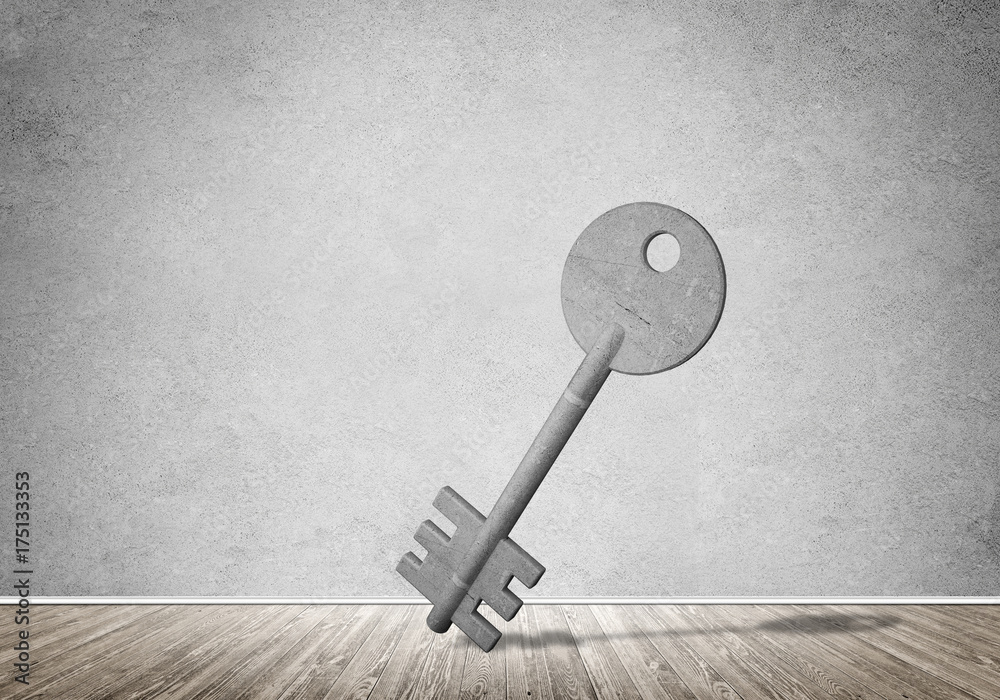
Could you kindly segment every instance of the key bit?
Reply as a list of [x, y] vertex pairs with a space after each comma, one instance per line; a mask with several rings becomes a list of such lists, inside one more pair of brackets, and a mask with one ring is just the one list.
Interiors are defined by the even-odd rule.
[[[424, 521], [418, 529], [414, 539], [429, 552], [422, 562], [411, 552], [406, 554], [396, 568], [429, 601], [442, 600], [448, 592], [454, 574], [472, 545], [486, 518], [450, 487], [443, 487], [435, 499], [434, 506], [457, 527], [451, 539], [430, 520]], [[507, 621], [512, 620], [523, 603], [508, 587], [514, 577], [528, 588], [533, 587], [544, 573], [544, 567], [509, 538], [504, 538], [492, 551], [487, 561], [450, 619], [483, 649], [489, 652], [500, 638], [500, 632], [477, 611], [479, 604], [485, 602]]]

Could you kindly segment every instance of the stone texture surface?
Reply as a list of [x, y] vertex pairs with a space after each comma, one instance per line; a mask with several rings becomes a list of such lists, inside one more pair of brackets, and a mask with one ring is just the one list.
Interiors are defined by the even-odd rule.
[[[609, 325], [617, 325], [625, 335], [620, 347], [614, 352], [610, 367], [617, 372], [634, 375], [654, 374], [674, 368], [693, 357], [707, 343], [721, 318], [725, 297], [724, 263], [713, 239], [696, 220], [678, 209], [658, 203], [638, 202], [618, 206], [596, 218], [572, 245], [562, 276], [561, 291], [562, 307], [567, 326], [580, 347], [588, 355]], [[678, 257], [669, 268], [657, 269], [648, 247], [663, 235], [673, 239]]]
[[14, 471], [31, 470], [33, 595], [410, 595], [395, 566], [441, 485], [451, 485], [482, 511], [491, 505], [583, 356], [561, 318], [560, 275], [572, 242], [597, 215], [628, 201], [659, 201], [689, 212], [710, 231], [726, 260], [727, 308], [712, 340], [696, 359], [651, 377], [612, 376], [512, 535], [549, 570], [533, 596], [1000, 595], [1000, 423], [998, 126], [1000, 66], [995, 3], [969, 2], [358, 2], [83, 2], [10, 0], [0, 9], [0, 304], [2, 522], [12, 523]]

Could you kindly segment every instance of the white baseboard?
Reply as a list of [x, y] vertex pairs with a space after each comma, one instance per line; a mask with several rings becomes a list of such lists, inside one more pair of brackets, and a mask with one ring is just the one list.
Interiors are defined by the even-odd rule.
[[[701, 605], [724, 604], [764, 604], [768, 605], [799, 604], [831, 605], [840, 604], [893, 605], [1000, 605], [1000, 597], [698, 597], [668, 597], [664, 598], [610, 597], [546, 598], [524, 598], [524, 604], [563, 605], [626, 605], [631, 604], [664, 605], [689, 604]], [[28, 598], [30, 604], [53, 605], [67, 604], [120, 605], [152, 604], [193, 605], [244, 605], [248, 604], [293, 605], [362, 605], [429, 604], [423, 597], [174, 597], [148, 597], [38, 596]], [[18, 605], [20, 598], [4, 595], [0, 600], [0, 605]]]

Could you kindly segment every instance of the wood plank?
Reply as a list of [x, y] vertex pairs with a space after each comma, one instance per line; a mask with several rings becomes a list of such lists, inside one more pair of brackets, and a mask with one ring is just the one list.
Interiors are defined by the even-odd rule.
[[[84, 624], [89, 624], [91, 620], [106, 620], [113, 614], [127, 612], [134, 606], [99, 605], [42, 605], [31, 607], [39, 613], [40, 620], [32, 614], [31, 625], [37, 629], [48, 631], [58, 629], [69, 623]], [[164, 606], [161, 605], [151, 605], [147, 606], [135, 606], [148, 608], [147, 613]], [[95, 607], [99, 610], [99, 617], [95, 617], [94, 612]]]
[[321, 630], [336, 626], [344, 626], [357, 605], [311, 605], [309, 610], [282, 630], [283, 638], [280, 644], [267, 642], [262, 645], [266, 648], [260, 651], [244, 665], [230, 681], [222, 697], [229, 698], [264, 697], [274, 697], [285, 687], [275, 688], [274, 682], [282, 677], [282, 669], [295, 663], [306, 639], [311, 635], [321, 634]]
[[190, 620], [191, 609], [199, 606], [164, 606], [160, 611], [138, 618], [129, 624], [98, 635], [53, 659], [42, 657], [38, 664], [39, 676], [37, 684], [32, 685], [38, 697], [76, 697], [91, 696], [135, 673], [147, 660], [148, 648], [157, 648], [171, 635], [188, 639], [199, 639], [214, 634], [221, 620], [233, 624], [246, 615], [248, 606], [205, 606], [208, 612], [199, 620]]
[[[483, 611], [505, 634], [491, 654], [484, 654], [458, 630], [436, 636], [425, 627], [428, 606], [36, 606], [30, 632], [44, 631], [43, 640], [32, 637], [32, 684], [20, 698], [191, 698], [198, 700], [229, 698], [332, 698], [405, 699], [506, 697], [512, 700], [553, 700], [567, 698], [684, 698], [688, 700], [745, 700], [832, 697], [860, 700], [974, 700], [1000, 696], [1000, 631], [986, 627], [982, 615], [973, 623], [967, 606], [525, 606], [511, 623], [504, 623], [489, 609]], [[6, 696], [10, 677], [0, 682], [0, 696]]]
[[[32, 648], [37, 651], [47, 650], [39, 658], [51, 660], [79, 646], [88, 644], [91, 640], [132, 624], [136, 621], [153, 614], [170, 614], [167, 606], [84, 606], [86, 609], [70, 616], [53, 627], [40, 631], [40, 637], [35, 634]], [[32, 622], [30, 629], [33, 635], [35, 630]]]
[[702, 605], [700, 606], [680, 606], [681, 612], [707, 632], [717, 636], [727, 644], [740, 646], [743, 650], [743, 658], [746, 665], [763, 678], [782, 695], [792, 700], [805, 700], [830, 693], [825, 685], [816, 685], [808, 675], [802, 674], [794, 664], [789, 665], [786, 660], [773, 654], [754, 633], [752, 629], [741, 623], [728, 618], [721, 611], [721, 606]]
[[899, 606], [905, 609], [905, 614], [915, 621], [919, 620], [921, 624], [933, 627], [943, 634], [953, 639], [964, 640], [980, 649], [991, 658], [997, 658], [1000, 654], [1000, 624], [992, 629], [983, 630], [960, 620], [949, 616], [946, 612], [937, 610], [939, 606], [925, 605]]
[[[793, 670], [798, 678], [808, 680], [830, 697], [846, 697], [858, 700], [885, 700], [883, 696], [854, 677], [843, 672], [826, 657], [813, 655], [807, 647], [798, 646], [791, 634], [786, 633], [782, 627], [771, 624], [750, 606], [744, 605], [711, 606], [711, 611], [719, 618], [739, 624], [740, 628], [738, 634], [752, 643], [755, 648], [769, 657], [780, 661], [785, 667]], [[906, 700], [899, 693], [895, 700]]]
[[785, 606], [758, 606], [763, 610], [795, 628], [827, 648], [832, 657], [843, 652], [852, 668], [864, 670], [870, 674], [866, 679], [871, 687], [878, 687], [877, 681], [899, 688], [899, 692], [905, 696], [924, 698], [931, 700], [969, 700], [972, 696], [925, 671], [912, 665], [849, 631], [835, 626], [824, 615], [825, 606], [815, 606], [816, 610], [809, 610], [809, 606]]
[[[460, 700], [476, 700], [483, 698], [506, 697], [506, 669], [505, 652], [506, 644], [502, 636], [501, 639], [490, 653], [483, 652], [476, 644], [468, 644], [460, 695]], [[505, 623], [492, 609], [485, 605], [480, 605], [480, 612], [489, 622], [502, 631]]]
[[993, 627], [1000, 626], [1000, 606], [996, 605], [961, 604], [947, 604], [939, 606], [946, 610], [951, 616], [968, 622], [986, 627]]
[[385, 668], [376, 683], [368, 700], [402, 700], [410, 698], [418, 700], [416, 692], [420, 674], [431, 648], [433, 639], [436, 635], [427, 627], [426, 618], [431, 609], [430, 605], [416, 606], [399, 642], [396, 646]]
[[[947, 649], [938, 648], [920, 639], [908, 636], [895, 629], [895, 624], [882, 627], [866, 627], [853, 631], [856, 635], [866, 639], [901, 659], [930, 673], [974, 696], [1000, 697], [1000, 679], [985, 678], [976, 664], [949, 654]], [[863, 621], [892, 613], [881, 609], [866, 616], [857, 606], [826, 606], [830, 613], [840, 613], [856, 621]], [[838, 624], [846, 629], [850, 628], [845, 620], [840, 619]], [[877, 606], [883, 608], [892, 606]]]
[[[91, 673], [98, 673], [107, 663], [106, 658], [114, 656], [127, 646], [124, 640], [133, 639], [144, 633], [149, 636], [154, 635], [161, 625], [168, 624], [177, 613], [165, 605], [151, 612], [139, 606], [129, 606], [127, 611], [112, 610], [109, 606], [93, 606], [88, 619], [67, 625], [68, 633], [60, 640], [49, 640], [33, 648], [35, 660], [32, 664], [31, 679], [31, 692], [27, 697], [59, 697], [62, 693], [69, 697], [69, 689], [86, 684]], [[109, 619], [108, 628], [102, 629], [102, 613], [107, 614]]]
[[[866, 643], [852, 637], [833, 635], [827, 629], [819, 628], [809, 632], [804, 631], [797, 612], [784, 617], [780, 611], [786, 606], [776, 605], [744, 606], [747, 615], [752, 613], [759, 629], [773, 632], [773, 638], [791, 651], [802, 655], [818, 666], [822, 665], [829, 674], [839, 673], [856, 680], [879, 696], [888, 700], [935, 700], [921, 689], [905, 682], [905, 674], [896, 671], [890, 673], [875, 664], [866, 657]], [[914, 670], [893, 657], [889, 657], [903, 669]]]
[[[987, 641], [976, 641], [977, 637], [971, 633], [956, 627], [930, 621], [916, 614], [914, 609], [920, 606], [894, 605], [891, 611], [896, 620], [891, 629], [909, 640], [922, 643], [923, 648], [937, 649], [946, 655], [963, 662], [968, 662], [970, 668], [977, 669], [976, 673], [994, 682], [1000, 679], [1000, 646]], [[858, 607], [863, 610], [872, 610], [871, 606]]]
[[641, 695], [626, 670], [589, 606], [583, 605], [565, 606], [563, 610], [596, 694], [599, 699], [613, 698], [625, 700], [634, 698], [641, 699]]
[[648, 630], [647, 636], [663, 657], [670, 660], [673, 669], [698, 700], [740, 700], [740, 695], [710, 664], [684, 641], [683, 636], [667, 626], [660, 617], [656, 617], [648, 605], [630, 607], [624, 612], [631, 617], [639, 628]]
[[783, 696], [792, 700], [808, 700], [826, 691], [826, 687], [814, 685], [809, 677], [799, 674], [795, 668], [784, 663], [783, 659], [773, 656], [760, 646], [760, 640], [753, 638], [753, 631], [740, 624], [724, 618], [718, 611], [719, 606], [703, 605], [701, 606], [679, 606], [680, 611], [707, 632], [719, 637], [725, 643], [743, 648], [744, 663], [764, 679]]
[[511, 622], [500, 643], [505, 644], [507, 664], [507, 700], [553, 700], [552, 690], [549, 684], [535, 613], [537, 606], [525, 605]]
[[[265, 636], [270, 630], [273, 620], [267, 606], [248, 606], [238, 614], [229, 616], [208, 606], [185, 606], [186, 614], [150, 642], [132, 645], [116, 663], [115, 673], [102, 675], [99, 688], [106, 697], [117, 691], [126, 697], [145, 698], [169, 698], [194, 693], [213, 678], [212, 670], [223, 669], [230, 655], [238, 657], [242, 642], [254, 638], [262, 629]], [[294, 610], [302, 610], [301, 606], [283, 606], [282, 617], [290, 616]], [[175, 673], [178, 668], [186, 669], [184, 673]]]
[[32, 602], [29, 607], [29, 621], [27, 625], [15, 623], [18, 605], [0, 605], [0, 639], [7, 639], [17, 631], [27, 628], [31, 631], [45, 631], [57, 628], [71, 620], [79, 621], [87, 618], [86, 611], [88, 606], [80, 605], [74, 605], [36, 604]]
[[994, 622], [980, 618], [968, 619], [963, 612], [956, 614], [955, 608], [980, 608], [993, 606], [969, 605], [916, 605], [908, 607], [913, 613], [938, 620], [945, 620], [949, 624], [962, 630], [964, 635], [966, 631], [1000, 647], [1000, 622]]
[[410, 619], [414, 614], [416, 606], [383, 605], [374, 607], [378, 608], [378, 621], [375, 628], [348, 663], [344, 670], [326, 693], [315, 697], [329, 698], [337, 700], [366, 700], [393, 651]]
[[422, 700], [453, 699], [460, 693], [466, 659], [468, 655], [468, 646], [473, 644], [466, 636], [453, 626], [451, 630], [442, 634], [432, 633], [431, 647], [420, 672], [416, 687], [411, 698]]
[[374, 609], [368, 606], [346, 605], [334, 607], [332, 612], [291, 647], [269, 674], [263, 676], [255, 688], [246, 690], [238, 696], [236, 700], [246, 700], [253, 698], [297, 697], [307, 692], [307, 686], [311, 683], [331, 685], [376, 625], [376, 615]]
[[[231, 698], [256, 687], [263, 675], [301, 639], [331, 614], [331, 606], [311, 605], [304, 609], [276, 632], [262, 628], [255, 633], [249, 644], [245, 645], [246, 652], [239, 658], [239, 650], [231, 648], [226, 651], [227, 664], [216, 674], [208, 676], [208, 682], [194, 688], [197, 692], [189, 697], [201, 700], [208, 700], [214, 698]], [[283, 606], [275, 605], [275, 618]]]
[[665, 605], [661, 606], [650, 606], [651, 611], [678, 634], [699, 655], [706, 660], [717, 673], [745, 700], [786, 700], [779, 692], [771, 687], [766, 679], [754, 671], [745, 660], [747, 652], [744, 645], [734, 645], [728, 644], [717, 636], [706, 632], [682, 613], [677, 605]]
[[942, 612], [957, 623], [968, 626], [978, 634], [991, 638], [996, 635], [1000, 625], [1000, 621], [995, 621], [990, 614], [984, 611], [985, 608], [994, 609], [999, 606], [959, 605], [936, 605], [931, 607]]
[[536, 619], [538, 626], [538, 637], [542, 649], [546, 672], [552, 694], [556, 699], [578, 700], [583, 699], [596, 700], [596, 696], [568, 623], [559, 606], [544, 605], [535, 607]]
[[1000, 604], [965, 604], [963, 607], [973, 610], [977, 616], [981, 615], [985, 617], [990, 617], [999, 624], [1000, 622]]
[[632, 617], [625, 614], [624, 606], [590, 605], [590, 609], [602, 628], [614, 651], [621, 660], [635, 686], [643, 698], [663, 698], [671, 700], [697, 700], [695, 696], [648, 638], [644, 630], [639, 628]]
[[[238, 665], [258, 645], [275, 635], [288, 623], [306, 610], [308, 606], [294, 605], [259, 605], [247, 611], [243, 618], [212, 626], [206, 634], [191, 638], [186, 634], [171, 639], [169, 645], [156, 650], [146, 649], [147, 653], [134, 670], [133, 677], [141, 682], [143, 675], [150, 676], [152, 668], [160, 670], [155, 687], [147, 687], [137, 694], [130, 693], [130, 697], [167, 699], [172, 698], [192, 698], [211, 689], [214, 681], [232, 665]], [[181, 675], [170, 670], [178, 668], [186, 669]]]

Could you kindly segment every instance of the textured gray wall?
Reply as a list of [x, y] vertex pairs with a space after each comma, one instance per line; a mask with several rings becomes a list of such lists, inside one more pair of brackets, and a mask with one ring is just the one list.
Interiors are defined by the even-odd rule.
[[730, 294], [719, 330], [700, 355], [676, 370], [650, 377], [613, 375], [516, 529], [514, 537], [549, 569], [532, 594], [552, 596], [1000, 595], [1000, 432], [998, 98], [1000, 12], [971, 9], [984, 3], [474, 2], [16, 2], [3, 4], [0, 205], [2, 233], [2, 522], [12, 523], [14, 471], [31, 470], [34, 595], [411, 595], [394, 568], [439, 487], [449, 484], [482, 510], [491, 505], [582, 357], [561, 316], [560, 275], [569, 248], [586, 225], [609, 208], [640, 199], [670, 204], [691, 213], [713, 234], [726, 260]]

